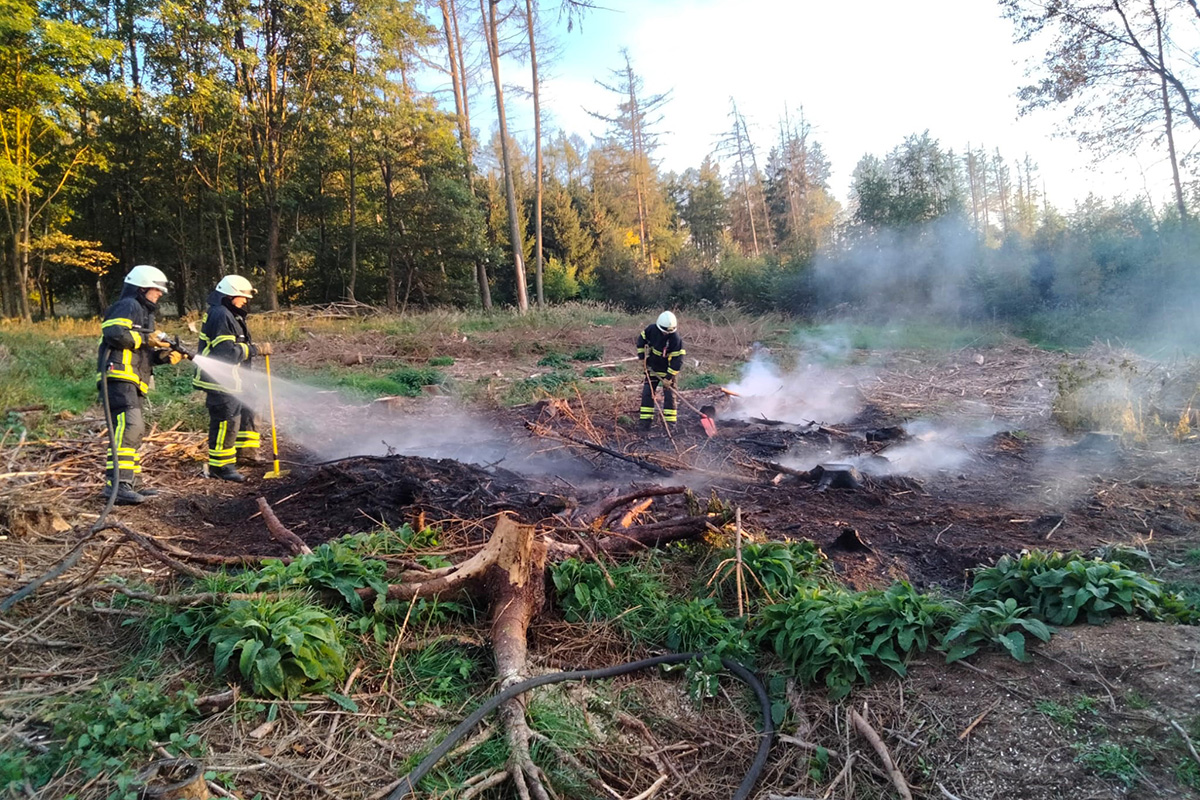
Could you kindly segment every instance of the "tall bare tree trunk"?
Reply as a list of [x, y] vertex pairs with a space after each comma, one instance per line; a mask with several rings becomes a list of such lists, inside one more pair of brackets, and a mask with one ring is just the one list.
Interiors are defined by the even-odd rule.
[[507, 203], [510, 222], [510, 233], [514, 264], [518, 311], [522, 314], [527, 313], [529, 307], [522, 247], [523, 239], [520, 229], [515, 189], [509, 155], [508, 134], [499, 61], [499, 43], [496, 10], [499, 0], [481, 0], [481, 10], [486, 16], [488, 50], [496, 98], [497, 111]]
[[[473, 162], [473, 140], [470, 123], [468, 90], [462, 41], [459, 31], [456, 2], [452, 0], [439, 0], [439, 6], [443, 16], [443, 25], [454, 92], [459, 138], [464, 157], [465, 177], [473, 197], [475, 197], [475, 181]], [[482, 256], [475, 259], [475, 279], [482, 307], [486, 310], [493, 308], [486, 264]]]
[[349, 178], [348, 183], [349, 205], [349, 277], [347, 289], [347, 298], [351, 303], [355, 302], [355, 290], [357, 274], [357, 238], [356, 215], [357, 196], [356, 191], [356, 155], [353, 142], [349, 146]]
[[534, 26], [534, 8], [532, 0], [526, 0], [527, 19], [532, 75], [532, 93], [534, 114], [535, 136], [535, 257], [536, 260], [535, 281], [537, 304], [540, 311], [545, 305], [543, 285], [543, 233], [542, 229], [543, 167], [539, 88], [540, 83], [537, 62]]

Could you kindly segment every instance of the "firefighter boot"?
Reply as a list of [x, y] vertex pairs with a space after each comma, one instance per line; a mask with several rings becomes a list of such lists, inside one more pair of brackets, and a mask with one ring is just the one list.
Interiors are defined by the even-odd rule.
[[240, 483], [246, 480], [245, 476], [238, 472], [235, 466], [229, 465], [217, 467], [209, 466], [209, 477]]
[[[145, 502], [147, 498], [142, 494], [134, 490], [132, 484], [121, 480], [116, 487], [116, 494], [115, 505], [137, 505]], [[112, 494], [112, 488], [110, 484], [104, 491], [104, 496], [106, 499]]]
[[237, 452], [237, 464], [252, 466], [263, 464], [264, 460], [257, 447], [248, 447], [246, 448], [239, 448]]
[[650, 419], [644, 418], [639, 420], [638, 426], [638, 430], [642, 432], [650, 432], [652, 425], [652, 420]]

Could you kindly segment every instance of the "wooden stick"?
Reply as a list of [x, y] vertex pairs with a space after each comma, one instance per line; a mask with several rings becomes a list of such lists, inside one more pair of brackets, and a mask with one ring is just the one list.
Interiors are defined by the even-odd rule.
[[898, 793], [903, 800], [913, 800], [911, 792], [905, 778], [895, 765], [888, 749], [878, 734], [868, 722], [853, 709], [849, 709], [849, 713], [856, 731], [866, 739], [873, 747], [889, 775]]
[[624, 454], [591, 441], [548, 429], [530, 422], [526, 422], [526, 428], [538, 435], [558, 437], [587, 447], [594, 450], [634, 464], [646, 470], [662, 476], [673, 476], [672, 472], [666, 469], [641, 458]]
[[1200, 764], [1200, 754], [1198, 754], [1197, 750], [1188, 734], [1182, 726], [1177, 722], [1171, 719], [1170, 723], [1183, 738], [1189, 751], [1198, 764]]
[[976, 717], [958, 737], [960, 741], [964, 740], [985, 717], [992, 711], [999, 706], [1000, 700], [998, 699]]
[[743, 579], [742, 536], [741, 513], [740, 506], [735, 507], [735, 537], [736, 559], [736, 586], [737, 594], [738, 614], [739, 618], [744, 616], [743, 595], [744, 586]]
[[271, 509], [265, 498], [259, 497], [256, 501], [272, 538], [286, 545], [294, 555], [305, 554], [312, 554], [311, 550], [303, 540], [283, 525]]

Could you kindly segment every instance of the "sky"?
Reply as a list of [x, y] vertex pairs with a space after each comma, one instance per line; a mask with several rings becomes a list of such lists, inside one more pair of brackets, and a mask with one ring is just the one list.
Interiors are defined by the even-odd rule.
[[[1015, 92], [1024, 82], [1025, 65], [1041, 55], [1035, 48], [1013, 44], [1013, 27], [993, 0], [860, 0], [849, 4], [822, 0], [595, 0], [607, 8], [591, 11], [573, 32], [556, 31], [559, 52], [542, 65], [544, 126], [582, 135], [587, 142], [604, 132], [605, 124], [586, 112], [614, 113], [618, 99], [595, 81], [614, 82], [610, 71], [623, 65], [620, 48], [627, 48], [647, 94], [672, 93], [663, 109], [658, 159], [664, 172], [697, 167], [731, 125], [731, 96], [750, 125], [762, 164], [786, 107], [793, 119], [802, 111], [832, 165], [831, 190], [845, 203], [852, 171], [863, 154], [886, 155], [908, 136], [928, 130], [944, 149], [998, 148], [1011, 165], [1029, 155], [1039, 167], [1050, 202], [1065, 210], [1092, 192], [1104, 197], [1148, 197], [1160, 205], [1170, 191], [1163, 155], [1150, 151], [1098, 164], [1072, 139], [1054, 135], [1063, 128], [1064, 112], [1053, 108], [1021, 117]], [[509, 123], [518, 139], [533, 139], [529, 98], [509, 93]], [[505, 83], [528, 84], [528, 66], [506, 63], [503, 68]], [[476, 110], [492, 104], [488, 83], [474, 101]]]

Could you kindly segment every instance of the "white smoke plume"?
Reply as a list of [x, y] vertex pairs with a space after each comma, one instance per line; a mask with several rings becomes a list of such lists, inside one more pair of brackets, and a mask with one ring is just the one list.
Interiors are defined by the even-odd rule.
[[763, 418], [797, 424], [813, 422], [832, 424], [848, 421], [857, 415], [862, 406], [856, 387], [857, 378], [852, 371], [798, 361], [795, 370], [785, 372], [761, 355], [756, 355], [743, 369], [742, 378], [727, 388], [738, 394], [721, 416], [734, 419]]
[[[560, 459], [535, 454], [523, 441], [516, 441], [446, 397], [401, 398], [367, 403], [336, 390], [312, 386], [272, 374], [270, 390], [281, 443], [301, 447], [316, 461], [327, 461], [355, 455], [399, 454], [451, 459], [484, 465], [502, 464], [506, 468], [533, 474], [579, 470], [560, 463]], [[241, 400], [255, 410], [264, 448], [270, 447], [270, 399], [265, 371], [240, 369]], [[231, 364], [198, 355], [196, 361], [212, 379], [224, 386], [232, 386], [234, 378]], [[419, 407], [420, 414], [410, 413], [414, 405]]]

